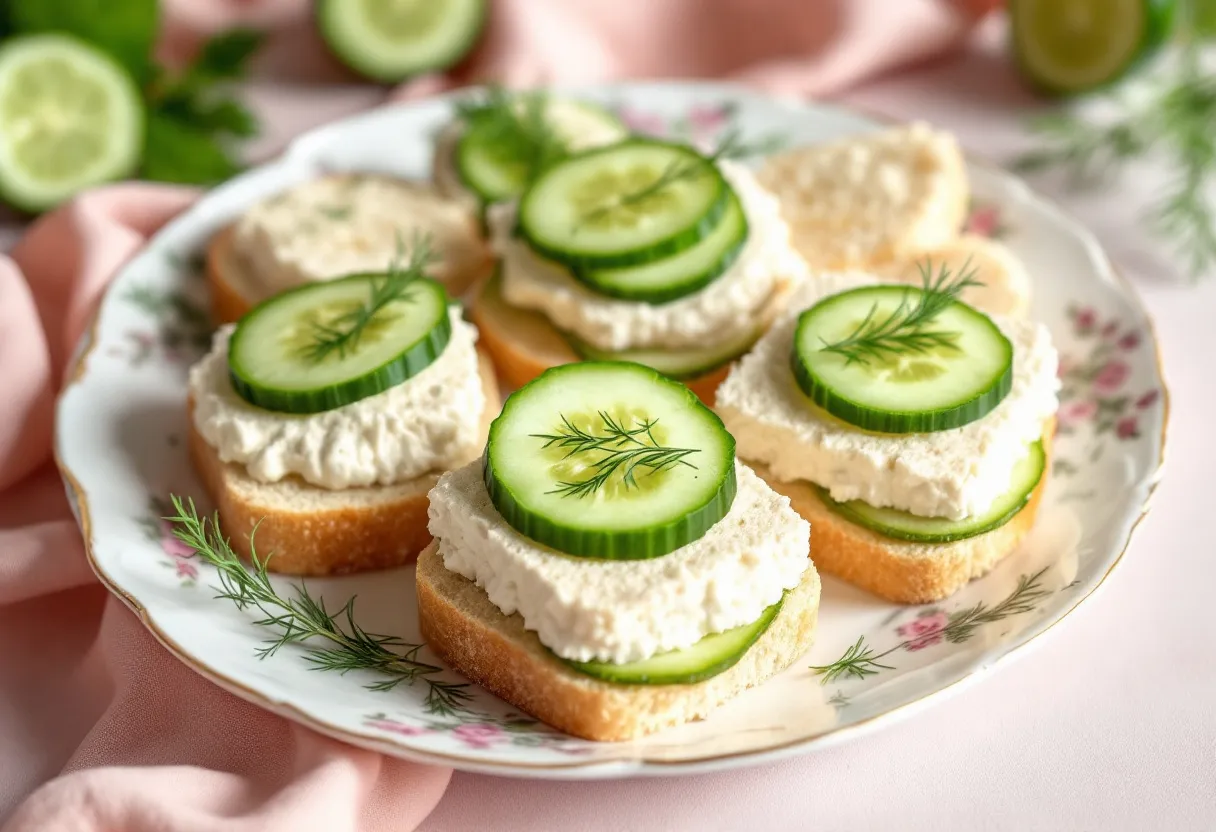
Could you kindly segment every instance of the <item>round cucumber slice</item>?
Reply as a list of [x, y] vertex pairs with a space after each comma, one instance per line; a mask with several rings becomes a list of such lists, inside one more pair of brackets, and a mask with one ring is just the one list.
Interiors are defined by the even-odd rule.
[[302, 414], [334, 409], [377, 394], [411, 378], [436, 360], [449, 342], [451, 330], [447, 296], [441, 284], [423, 277], [413, 280], [400, 298], [381, 306], [355, 336], [322, 354], [317, 353], [318, 338], [351, 331], [385, 281], [386, 275], [355, 275], [335, 280], [305, 285], [280, 294], [253, 308], [239, 323], [229, 343], [229, 373], [235, 391], [245, 400], [263, 409]]
[[22, 210], [39, 211], [52, 207], [82, 189], [131, 174], [136, 168], [142, 150], [144, 113], [138, 89], [125, 70], [105, 54], [72, 37], [58, 34], [41, 34], [8, 39], [0, 48], [0, 196]]
[[617, 351], [601, 350], [570, 334], [565, 335], [577, 355], [584, 360], [597, 361], [626, 361], [640, 364], [653, 368], [669, 378], [684, 381], [703, 376], [734, 360], [749, 350], [762, 333], [758, 328], [708, 347], [689, 349], [636, 349]]
[[728, 512], [736, 494], [735, 443], [718, 418], [685, 387], [642, 365], [619, 362], [591, 362], [551, 368], [511, 395], [491, 426], [484, 463], [484, 479], [492, 501], [507, 523], [532, 540], [572, 556], [621, 560], [658, 558], [701, 537]]
[[719, 633], [708, 635], [695, 644], [685, 649], [666, 652], [643, 660], [622, 664], [596, 661], [582, 662], [562, 660], [567, 666], [581, 673], [608, 681], [626, 684], [692, 684], [715, 676], [735, 665], [769, 627], [781, 609], [783, 599], [765, 609], [756, 621]]
[[920, 330], [954, 334], [954, 343], [918, 351], [906, 349], [900, 354], [885, 353], [854, 358], [826, 349], [853, 334], [864, 321], [883, 322], [902, 306], [916, 304], [922, 289], [903, 286], [874, 286], [849, 290], [824, 299], [799, 315], [790, 364], [800, 387], [810, 399], [831, 414], [862, 429], [890, 433], [932, 432], [957, 428], [983, 417], [1000, 403], [1012, 387], [1013, 346], [989, 317], [955, 300]]
[[993, 503], [987, 512], [960, 520], [924, 517], [888, 507], [878, 508], [861, 501], [835, 502], [825, 489], [816, 487], [825, 505], [848, 520], [890, 538], [921, 543], [944, 543], [973, 537], [993, 530], [1007, 523], [1025, 507], [1044, 473], [1046, 458], [1041, 441], [1030, 445], [1027, 455], [1015, 466], [1010, 489]]
[[607, 296], [655, 304], [666, 303], [699, 291], [719, 277], [734, 263], [747, 240], [749, 229], [745, 213], [736, 194], [729, 190], [726, 211], [712, 231], [696, 244], [666, 258], [638, 266], [609, 269], [574, 270], [575, 277], [598, 292]]
[[[516, 97], [520, 110], [520, 119], [503, 118], [498, 112], [481, 117], [474, 111], [457, 143], [454, 162], [462, 182], [485, 202], [492, 203], [517, 197], [526, 187], [533, 173], [578, 149], [619, 141], [628, 135], [627, 129], [614, 114], [593, 103], [550, 97], [539, 92]], [[535, 133], [519, 129], [521, 119], [526, 126], [529, 107], [540, 107], [543, 120], [556, 140], [553, 146], [538, 147]]]
[[633, 139], [574, 155], [549, 168], [534, 181], [520, 199], [519, 232], [537, 252], [576, 268], [589, 269], [650, 263], [693, 246], [714, 229], [727, 206], [728, 185], [712, 162], [688, 146], [648, 139]]
[[1013, 0], [1009, 7], [1013, 48], [1019, 66], [1028, 79], [1042, 90], [1055, 94], [1073, 94], [1091, 90], [1116, 80], [1160, 48], [1168, 40], [1178, 0]]
[[418, 74], [445, 69], [457, 63], [472, 49], [484, 26], [486, 18], [486, 0], [320, 0], [316, 11], [319, 29], [333, 53], [351, 69], [372, 80], [395, 83]]

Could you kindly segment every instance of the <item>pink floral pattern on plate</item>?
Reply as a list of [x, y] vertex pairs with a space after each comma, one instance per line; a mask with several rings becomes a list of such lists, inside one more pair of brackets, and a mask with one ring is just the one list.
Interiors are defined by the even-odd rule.
[[173, 533], [172, 526], [163, 518], [173, 514], [173, 508], [166, 499], [154, 496], [150, 498], [146, 515], [137, 519], [148, 539], [155, 542], [164, 556], [163, 565], [174, 570], [175, 576], [183, 586], [192, 587], [196, 585], [199, 574], [195, 550], [178, 539]]
[[[193, 291], [174, 290], [164, 291], [141, 286], [132, 288], [123, 296], [126, 301], [143, 312], [149, 325], [124, 330], [124, 345], [111, 347], [108, 351], [111, 355], [125, 359], [130, 367], [140, 367], [158, 355], [169, 363], [186, 368], [210, 347], [213, 329], [206, 305], [197, 299]], [[191, 288], [202, 280], [204, 265], [201, 254], [185, 258], [170, 253], [168, 260], [170, 267], [187, 278], [187, 285]]]
[[974, 202], [970, 205], [968, 215], [964, 223], [963, 232], [993, 239], [1001, 239], [1009, 233], [1010, 229], [1006, 223], [1000, 206], [994, 203]]
[[[1071, 434], [1087, 428], [1097, 437], [1112, 436], [1120, 442], [1140, 437], [1141, 414], [1159, 403], [1160, 391], [1156, 388], [1132, 388], [1132, 357], [1144, 345], [1144, 332], [1114, 319], [1102, 321], [1094, 307], [1071, 305], [1067, 311], [1073, 336], [1077, 339], [1077, 348], [1062, 352], [1059, 370], [1061, 383], [1059, 419], [1059, 431], [1063, 434]], [[1057, 471], [1068, 473], [1071, 463], [1064, 461], [1063, 467], [1057, 461]]]
[[392, 717], [384, 713], [369, 714], [364, 721], [364, 726], [388, 733], [411, 737], [432, 734], [445, 734], [468, 750], [487, 751], [503, 745], [523, 746], [546, 749], [573, 756], [589, 754], [591, 750], [587, 745], [566, 735], [553, 731], [530, 717], [514, 713], [499, 716], [473, 711], [459, 711], [443, 719], [419, 723]]

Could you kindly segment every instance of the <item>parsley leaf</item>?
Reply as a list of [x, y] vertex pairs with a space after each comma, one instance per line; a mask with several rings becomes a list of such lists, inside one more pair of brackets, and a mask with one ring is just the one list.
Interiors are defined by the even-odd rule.
[[165, 113], [152, 112], [148, 115], [143, 166], [143, 174], [147, 179], [184, 184], [206, 184], [220, 181], [238, 173], [241, 167], [208, 132]]

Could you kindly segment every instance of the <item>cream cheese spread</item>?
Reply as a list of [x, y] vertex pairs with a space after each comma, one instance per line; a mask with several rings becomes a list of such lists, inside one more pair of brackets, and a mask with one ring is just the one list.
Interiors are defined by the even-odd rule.
[[491, 502], [482, 478], [482, 463], [478, 461], [444, 475], [430, 494], [430, 532], [436, 536], [446, 568], [475, 582], [505, 615], [518, 612], [544, 645], [563, 658], [581, 661], [596, 659], [619, 663], [640, 660], [661, 652], [688, 647], [705, 636], [751, 622], [798, 583], [808, 565], [809, 525], [793, 511], [787, 498], [774, 492], [746, 466], [737, 463], [738, 492], [729, 512], [701, 538], [662, 557], [635, 561], [608, 561], [571, 557], [540, 545], [519, 534], [503, 520]]
[[608, 298], [577, 281], [564, 267], [537, 254], [513, 234], [515, 215], [514, 206], [497, 206], [489, 215], [493, 245], [502, 258], [503, 295], [509, 304], [543, 312], [557, 328], [570, 332], [589, 344], [604, 350], [656, 348], [680, 349], [699, 348], [748, 335], [777, 291], [798, 286], [810, 277], [804, 259], [791, 247], [788, 230], [776, 199], [758, 184], [752, 172], [740, 164], [723, 161], [719, 166], [741, 200], [749, 225], [749, 238], [738, 258], [725, 273], [699, 292], [659, 305]]
[[1058, 407], [1057, 353], [1045, 326], [1033, 322], [992, 316], [994, 321], [1012, 343], [1014, 349], [1012, 390], [1000, 404], [984, 417], [960, 428], [925, 434], [893, 435], [869, 433], [837, 420], [813, 404], [798, 387], [789, 366], [797, 313], [830, 294], [874, 282], [874, 278], [856, 274], [834, 274], [818, 277], [791, 301], [789, 311], [735, 367], [717, 392], [716, 409], [735, 438], [740, 458], [764, 464], [779, 481], [809, 480], [827, 489], [835, 501], [860, 500], [877, 507], [892, 507], [923, 516], [959, 519], [986, 511], [1010, 486], [1014, 468], [1041, 434]]
[[384, 176], [362, 175], [332, 175], [308, 182], [257, 203], [237, 221], [233, 237], [233, 253], [246, 278], [264, 297], [301, 284], [361, 272], [383, 272], [399, 256], [399, 240], [407, 248], [416, 233], [427, 233], [441, 259], [432, 269], [433, 276], [442, 282], [453, 276], [470, 273], [485, 256], [484, 250], [475, 243], [477, 237], [471, 214], [462, 206], [437, 194], [429, 185]]
[[402, 483], [434, 470], [444, 470], [469, 460], [482, 440], [480, 425], [486, 403], [475, 350], [476, 328], [461, 319], [458, 309], [451, 309], [451, 340], [437, 359], [413, 377], [378, 394], [332, 410], [300, 415], [269, 411], [250, 404], [238, 396], [230, 383], [227, 359], [232, 326], [222, 327], [216, 334], [211, 352], [191, 369], [189, 381], [195, 427], [223, 461], [242, 464], [253, 479], [271, 484], [294, 474], [315, 485], [330, 489]]

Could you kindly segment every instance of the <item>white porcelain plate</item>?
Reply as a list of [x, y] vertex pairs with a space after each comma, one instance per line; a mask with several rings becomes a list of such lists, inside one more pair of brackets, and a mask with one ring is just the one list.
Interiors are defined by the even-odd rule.
[[[830, 578], [825, 580], [818, 639], [812, 651], [775, 679], [738, 697], [706, 720], [628, 743], [598, 744], [567, 737], [529, 719], [478, 688], [469, 707], [452, 715], [427, 711], [424, 683], [378, 692], [365, 687], [374, 676], [311, 671], [296, 647], [260, 661], [255, 655], [265, 636], [251, 615], [214, 596], [215, 572], [170, 537], [161, 521], [169, 493], [202, 497], [184, 450], [186, 369], [210, 340], [199, 254], [209, 237], [255, 201], [327, 171], [376, 171], [424, 177], [430, 168], [430, 136], [450, 114], [448, 99], [375, 111], [316, 131], [297, 141], [284, 156], [215, 190], [164, 229], [117, 277], [103, 302], [58, 412], [57, 453], [97, 573], [181, 660], [229, 691], [322, 732], [394, 755], [476, 771], [520, 776], [597, 778], [702, 771], [779, 759], [844, 738], [981, 674], [1065, 617], [1103, 581], [1117, 563], [1148, 503], [1162, 459], [1167, 403], [1151, 321], [1089, 232], [1011, 177], [989, 166], [970, 164], [974, 198], [970, 230], [1002, 238], [1022, 259], [1035, 279], [1034, 317], [1049, 324], [1063, 357], [1063, 388], [1057, 456], [1040, 521], [1018, 552], [944, 603], [916, 608], [890, 605]], [[588, 90], [585, 95], [614, 105], [636, 129], [708, 141], [732, 124], [750, 138], [779, 134], [794, 145], [875, 129], [874, 121], [836, 109], [775, 101], [732, 87], [710, 84], [632, 84]], [[365, 629], [418, 641], [412, 568], [309, 583], [334, 606], [357, 594], [357, 618]], [[826, 679], [810, 668], [835, 662], [858, 641], [878, 663], [867, 676]]]

